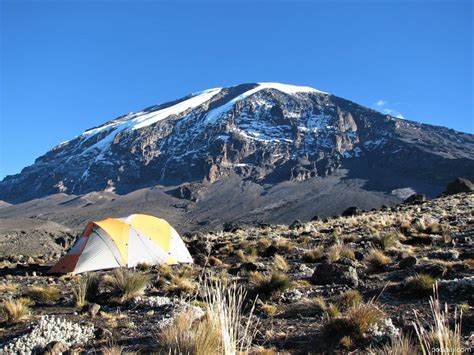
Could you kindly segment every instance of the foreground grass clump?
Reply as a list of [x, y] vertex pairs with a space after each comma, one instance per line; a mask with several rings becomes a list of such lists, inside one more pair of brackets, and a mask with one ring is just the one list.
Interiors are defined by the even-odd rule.
[[103, 286], [111, 292], [113, 302], [125, 303], [144, 293], [149, 281], [148, 276], [130, 270], [125, 268], [118, 268], [103, 277]]
[[89, 302], [93, 300], [97, 297], [99, 290], [99, 279], [96, 274], [91, 274], [87, 273], [82, 276], [73, 289], [73, 298], [75, 305], [75, 307], [80, 308], [84, 306]]
[[228, 354], [247, 353], [250, 349], [255, 332], [255, 328], [250, 321], [254, 308], [252, 307], [246, 321], [242, 312], [243, 304], [246, 295], [244, 289], [235, 285], [225, 288], [221, 283], [211, 284], [205, 282], [202, 286], [204, 293], [204, 300], [207, 305], [205, 316], [199, 319], [191, 309], [186, 310], [176, 316], [172, 324], [156, 333], [155, 339], [164, 353], [177, 354]]
[[0, 305], [0, 309], [3, 316], [7, 323], [12, 324], [28, 318], [30, 314], [30, 308], [31, 300], [26, 298], [18, 298], [20, 299], [8, 300], [3, 301]]
[[287, 289], [291, 286], [291, 282], [286, 274], [278, 271], [274, 271], [270, 274], [265, 274], [258, 272], [251, 272], [249, 275], [249, 279], [253, 287], [253, 292], [258, 295], [262, 299], [268, 299], [277, 294]]
[[51, 303], [59, 301], [60, 293], [58, 287], [54, 286], [48, 286], [44, 287], [38, 286], [31, 286], [25, 293], [33, 300], [40, 303]]
[[431, 354], [439, 352], [444, 353], [448, 353], [461, 354], [464, 347], [462, 340], [461, 326], [462, 322], [462, 312], [458, 313], [456, 307], [453, 318], [454, 324], [454, 329], [451, 329], [450, 324], [450, 316], [446, 302], [443, 309], [440, 302], [437, 282], [433, 287], [433, 296], [430, 297], [430, 307], [433, 318], [433, 322], [427, 330], [422, 326], [422, 323], [418, 318], [416, 311], [415, 310], [416, 320], [413, 324], [417, 335], [422, 353], [425, 355]]
[[408, 278], [405, 283], [406, 288], [405, 289], [408, 294], [415, 296], [425, 296], [431, 293], [432, 290], [435, 283], [435, 279], [431, 276], [427, 274], [418, 274]]
[[392, 338], [389, 343], [380, 348], [371, 349], [367, 350], [369, 355], [411, 355], [419, 353], [419, 349], [411, 337], [403, 334], [399, 334], [398, 336]]

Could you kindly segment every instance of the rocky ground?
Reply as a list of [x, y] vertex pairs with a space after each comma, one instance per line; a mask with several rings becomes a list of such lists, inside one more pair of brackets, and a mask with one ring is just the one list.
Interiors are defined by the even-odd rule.
[[[243, 314], [248, 314], [253, 300], [258, 296], [251, 320], [257, 331], [253, 339], [254, 353], [318, 353], [332, 351], [377, 351], [399, 334], [411, 334], [416, 338], [413, 327], [416, 315], [423, 326], [433, 323], [429, 303], [433, 285], [437, 281], [441, 303], [446, 302], [450, 314], [462, 312], [462, 342], [466, 348], [472, 347], [474, 327], [473, 303], [474, 285], [474, 194], [460, 193], [432, 200], [413, 198], [411, 202], [388, 208], [365, 212], [354, 209], [346, 211], [345, 216], [315, 220], [305, 223], [296, 221], [291, 225], [263, 225], [256, 227], [228, 224], [223, 232], [188, 235], [185, 239], [196, 264], [169, 267], [141, 265], [132, 277], [141, 277], [144, 286], [127, 295], [121, 294], [110, 281], [112, 272], [99, 272], [95, 276], [56, 276], [47, 274], [47, 269], [62, 252], [23, 256], [17, 252], [2, 259], [0, 288], [3, 313], [0, 325], [1, 349], [15, 353], [35, 346], [43, 352], [52, 353], [66, 349], [105, 353], [167, 351], [160, 342], [160, 334], [183, 309], [192, 309], [198, 320], [206, 308], [202, 293], [204, 280], [218, 280], [225, 285], [236, 283], [247, 291]], [[88, 278], [96, 280], [97, 287], [80, 302], [78, 291]], [[24, 306], [25, 312], [14, 312], [6, 305], [13, 300]], [[66, 237], [62, 253], [71, 243]]]

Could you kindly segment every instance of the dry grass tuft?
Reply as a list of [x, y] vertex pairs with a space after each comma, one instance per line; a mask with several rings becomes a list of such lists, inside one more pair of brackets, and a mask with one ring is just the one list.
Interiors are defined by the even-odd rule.
[[236, 252], [236, 255], [241, 262], [246, 263], [252, 263], [256, 262], [258, 258], [258, 254], [256, 249], [254, 248], [252, 248], [248, 254], [245, 254], [243, 250], [241, 249]]
[[33, 300], [40, 303], [51, 303], [59, 301], [60, 293], [59, 288], [55, 286], [48, 286], [44, 287], [38, 286], [33, 286], [27, 289], [26, 294]]
[[431, 276], [427, 274], [418, 274], [408, 278], [405, 283], [405, 288], [406, 292], [412, 295], [417, 296], [425, 296], [431, 293], [432, 290], [435, 283], [435, 279]]
[[272, 304], [265, 303], [259, 306], [260, 310], [263, 313], [268, 316], [273, 316], [277, 314], [278, 310], [277, 306]]
[[20, 299], [8, 300], [3, 301], [0, 305], [0, 308], [4, 317], [8, 323], [12, 324], [28, 318], [30, 314], [30, 308], [31, 300], [24, 298], [18, 298]]
[[206, 315], [201, 319], [196, 319], [194, 314], [189, 310], [178, 314], [171, 325], [159, 331], [155, 338], [160, 347], [167, 353], [174, 354], [229, 354], [246, 353], [250, 350], [255, 331], [250, 321], [253, 310], [253, 306], [246, 321], [242, 311], [246, 292], [235, 284], [231, 287], [226, 288], [220, 284], [210, 284], [206, 282], [201, 286], [205, 294], [204, 299], [207, 305]]
[[419, 353], [419, 349], [411, 337], [401, 334], [391, 339], [390, 343], [385, 345], [381, 348], [369, 349], [368, 352], [369, 355], [411, 355]]
[[381, 268], [386, 265], [391, 263], [392, 261], [390, 257], [384, 254], [384, 252], [378, 249], [374, 248], [373, 248], [369, 250], [368, 254], [365, 258], [365, 259], [369, 264], [371, 266], [375, 269], [377, 269]]
[[383, 251], [387, 250], [396, 246], [398, 242], [401, 238], [400, 234], [396, 232], [389, 232], [379, 236], [377, 241]]
[[462, 310], [459, 314], [456, 307], [453, 315], [454, 329], [451, 329], [449, 324], [451, 319], [446, 302], [443, 309], [440, 302], [437, 282], [433, 287], [433, 296], [430, 297], [430, 307], [433, 318], [433, 322], [427, 330], [422, 326], [422, 322], [418, 318], [416, 311], [415, 312], [416, 320], [413, 324], [420, 344], [421, 352], [425, 355], [432, 354], [438, 352], [456, 354], [462, 354], [463, 345], [461, 329], [462, 319]]
[[110, 273], [104, 276], [102, 282], [104, 287], [111, 291], [114, 302], [122, 303], [126, 303], [138, 296], [143, 294], [148, 284], [149, 280], [148, 276], [130, 270], [125, 268], [117, 268]]
[[291, 286], [291, 282], [287, 275], [278, 271], [274, 271], [270, 274], [265, 274], [258, 272], [253, 272], [249, 273], [249, 279], [253, 287], [253, 292], [257, 294], [261, 299], [268, 299], [277, 294], [287, 289]]
[[359, 291], [355, 290], [349, 290], [345, 292], [338, 296], [338, 305], [343, 309], [347, 309], [357, 307], [361, 304], [362, 300], [362, 297]]
[[297, 317], [301, 315], [307, 316], [309, 317], [324, 313], [327, 307], [325, 300], [321, 297], [315, 297], [313, 298], [306, 298], [294, 303], [290, 304], [288, 308], [285, 312], [285, 317]]
[[18, 284], [14, 283], [9, 283], [5, 284], [0, 284], [0, 294], [11, 293], [16, 293], [18, 290]]
[[287, 262], [283, 256], [276, 254], [274, 257], [273, 266], [275, 270], [286, 272], [289, 270], [289, 266]]
[[340, 258], [344, 257], [353, 260], [355, 259], [354, 250], [341, 242], [337, 242], [329, 248], [328, 253], [328, 258], [331, 262], [335, 262], [339, 260]]
[[339, 343], [343, 338], [347, 337], [351, 339], [359, 339], [375, 325], [379, 325], [383, 323], [385, 316], [385, 314], [381, 308], [372, 301], [365, 303], [360, 303], [357, 307], [351, 308], [348, 311], [343, 317], [339, 316], [328, 317], [327, 323], [323, 325], [322, 332], [323, 338], [329, 343], [333, 345]]
[[98, 295], [99, 289], [99, 279], [96, 274], [92, 274], [86, 273], [80, 278], [76, 284], [73, 289], [73, 298], [75, 305], [75, 307], [80, 308], [86, 305], [88, 301], [92, 301]]
[[295, 243], [287, 239], [281, 238], [275, 242], [275, 245], [280, 252], [284, 253], [288, 253], [294, 250], [295, 248]]
[[196, 276], [197, 271], [193, 267], [189, 265], [185, 265], [178, 268], [173, 269], [168, 266], [163, 268], [162, 271], [160, 267], [160, 276], [159, 283], [163, 288], [166, 292], [179, 294], [184, 293], [190, 294], [196, 289], [197, 285], [194, 279]]
[[313, 263], [318, 261], [323, 257], [324, 253], [324, 248], [323, 246], [319, 246], [311, 250], [304, 252], [303, 256], [303, 260], [306, 262]]

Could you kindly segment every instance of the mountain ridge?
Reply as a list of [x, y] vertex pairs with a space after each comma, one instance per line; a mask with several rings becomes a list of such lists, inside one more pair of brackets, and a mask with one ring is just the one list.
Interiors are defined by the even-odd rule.
[[[272, 187], [287, 186], [287, 193], [300, 196], [299, 189], [309, 195], [300, 198], [307, 203], [313, 202], [311, 195], [320, 196], [325, 186], [334, 196], [323, 201], [331, 206], [317, 206], [310, 212], [323, 215], [340, 212], [349, 203], [332, 188], [340, 185], [347, 195], [352, 186], [358, 197], [351, 202], [369, 208], [400, 201], [399, 190], [425, 193], [430, 196], [438, 195], [449, 181], [458, 176], [474, 179], [474, 135], [445, 128], [392, 117], [345, 99], [311, 88], [275, 83], [249, 83], [226, 88], [214, 88], [198, 92], [179, 99], [120, 116], [101, 125], [88, 129], [81, 134], [52, 148], [19, 174], [8, 176], [0, 183], [0, 200], [16, 204], [58, 193], [79, 196], [93, 192], [114, 193], [125, 196], [134, 191], [156, 187], [180, 201], [188, 201], [195, 207], [189, 207], [188, 220], [199, 223], [198, 218], [209, 218], [212, 213], [196, 212], [205, 206], [218, 218], [221, 213], [212, 204], [218, 203], [215, 197], [221, 195], [217, 182], [231, 185], [237, 200], [263, 213], [258, 219], [263, 222], [269, 217], [270, 212], [266, 205], [278, 206], [277, 199], [285, 199], [284, 193], [268, 194]], [[292, 213], [283, 212], [285, 222], [308, 214], [301, 205]], [[251, 208], [249, 212], [240, 210], [232, 215], [226, 214], [225, 220], [240, 218], [251, 220]], [[7, 206], [0, 215], [12, 210]], [[247, 188], [255, 194], [246, 194]]]

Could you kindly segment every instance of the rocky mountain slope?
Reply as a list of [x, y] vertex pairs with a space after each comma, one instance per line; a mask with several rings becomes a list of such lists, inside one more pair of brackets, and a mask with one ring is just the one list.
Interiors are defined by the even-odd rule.
[[1, 204], [0, 217], [40, 217], [74, 226], [105, 213], [131, 213], [138, 210], [167, 216], [187, 229], [204, 224], [210, 226], [228, 221], [259, 222], [290, 222], [296, 218], [309, 219], [316, 214], [333, 215], [352, 205], [367, 209], [397, 202], [416, 191], [431, 196], [438, 195], [450, 180], [458, 176], [474, 179], [474, 135], [391, 117], [330, 94], [310, 88], [273, 83], [261, 83], [206, 90], [174, 101], [125, 115], [86, 131], [78, 136], [55, 147], [16, 175], [6, 177], [0, 184], [0, 200], [17, 205]]

